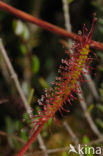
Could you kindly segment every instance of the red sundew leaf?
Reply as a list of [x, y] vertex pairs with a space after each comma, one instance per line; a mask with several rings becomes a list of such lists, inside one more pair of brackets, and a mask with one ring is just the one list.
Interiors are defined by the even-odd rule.
[[[89, 46], [90, 48], [91, 38], [92, 36], [95, 19], [95, 17], [94, 17], [90, 32], [86, 35], [87, 31], [87, 30], [84, 24], [83, 29], [83, 36], [80, 43], [75, 43], [75, 45], [73, 45], [73, 48], [75, 48], [76, 53], [74, 53], [70, 59], [62, 59], [62, 61], [63, 65], [60, 65], [59, 77], [56, 77], [56, 81], [53, 82], [53, 88], [52, 92], [48, 89], [45, 90], [45, 96], [40, 100], [39, 101], [40, 105], [42, 102], [44, 106], [43, 111], [39, 111], [38, 113], [40, 116], [39, 121], [38, 119], [37, 123], [33, 126], [36, 127], [36, 130], [30, 139], [21, 151], [20, 154], [25, 152], [33, 141], [34, 141], [36, 137], [39, 133], [43, 127], [43, 126], [52, 116], [55, 121], [55, 115], [58, 109], [62, 117], [63, 116], [62, 111], [63, 110], [68, 111], [63, 108], [63, 104], [67, 101], [71, 104], [71, 101], [75, 99], [77, 100], [77, 99], [74, 95], [73, 97], [73, 93], [77, 94], [80, 90], [79, 86], [78, 85], [78, 80], [82, 79], [81, 78], [81, 74], [86, 62], [88, 62], [88, 55], [90, 51]], [[19, 154], [18, 156], [20, 156]], [[58, 88], [60, 89], [57, 89]], [[34, 120], [35, 122], [35, 119]]]

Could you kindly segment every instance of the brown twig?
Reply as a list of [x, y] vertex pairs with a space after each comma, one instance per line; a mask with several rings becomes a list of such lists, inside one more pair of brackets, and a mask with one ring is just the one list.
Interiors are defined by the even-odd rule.
[[[67, 31], [72, 32], [72, 27], [70, 21], [69, 9], [69, 5], [67, 1], [68, 0], [62, 0], [63, 4], [63, 8], [65, 21], [65, 27]], [[83, 69], [84, 73], [88, 73], [87, 74], [83, 74], [86, 80], [87, 80], [87, 84], [88, 84], [92, 92], [92, 93], [96, 100], [99, 100], [99, 96], [94, 82], [89, 74], [90, 73], [86, 70], [88, 69], [83, 68], [85, 69]], [[68, 40], [70, 41], [68, 41], [70, 48], [73, 43], [72, 42], [72, 41]]]
[[69, 7], [67, 3], [68, 3], [67, 0], [62, 0], [63, 5], [63, 9], [65, 22], [65, 27], [68, 32], [72, 32], [72, 27], [70, 21]]
[[83, 72], [87, 74], [83, 74], [83, 75], [87, 81], [87, 83], [92, 93], [92, 94], [96, 100], [99, 100], [100, 98], [98, 92], [96, 88], [96, 86], [94, 82], [89, 74], [88, 70], [84, 68], [83, 71]]
[[[72, 31], [72, 27], [70, 21], [69, 7], [68, 2], [67, 4], [67, 0], [62, 0], [63, 10], [65, 22], [65, 27], [67, 31], [71, 32]], [[76, 146], [78, 145], [79, 141], [79, 139], [77, 138], [69, 124], [65, 121], [64, 120], [63, 124], [65, 128], [69, 134], [72, 139], [72, 140]], [[72, 41], [70, 40], [68, 40], [68, 44], [71, 49], [72, 43]]]
[[65, 128], [68, 132], [72, 139], [72, 141], [76, 144], [74, 145], [78, 145], [79, 141], [75, 134], [74, 133], [71, 128], [65, 120], [63, 123], [63, 124]]
[[[65, 147], [64, 147], [52, 149], [48, 149], [47, 152], [49, 154], [60, 152], [67, 151], [68, 153], [69, 147], [69, 146]], [[103, 142], [103, 138], [99, 138], [101, 139], [94, 140], [89, 143], [87, 143], [88, 146], [95, 145]], [[25, 153], [25, 156], [32, 156], [34, 154], [38, 154], [36, 153], [41, 154], [42, 154], [42, 151], [37, 151], [30, 153], [29, 151], [26, 155]], [[75, 147], [75, 146], [74, 145], [74, 147]]]
[[48, 156], [47, 149], [42, 138], [40, 134], [37, 136], [37, 140], [38, 139], [40, 145], [40, 149], [43, 151], [44, 155], [44, 156]]
[[10, 60], [3, 45], [1, 38], [0, 40], [0, 52], [1, 52], [6, 64], [11, 75], [11, 79], [12, 78], [14, 82], [18, 92], [23, 102], [27, 112], [29, 115], [31, 113], [31, 109], [27, 102], [26, 98], [21, 88], [17, 75], [15, 72]]
[[[67, 0], [62, 0], [63, 10], [65, 22], [65, 27], [68, 32], [72, 32], [72, 27], [70, 21], [69, 6], [67, 2]], [[65, 121], [64, 120], [63, 124], [65, 128], [69, 134], [72, 139], [72, 140], [74, 143], [77, 148], [78, 142], [79, 144], [79, 139], [77, 138], [69, 124]], [[68, 42], [67, 42], [70, 48], [69, 49], [71, 48], [73, 43], [72, 44], [72, 40], [68, 40]], [[70, 51], [71, 53], [73, 52], [71, 51]], [[81, 153], [80, 156], [82, 156]]]
[[[49, 154], [53, 154], [54, 153], [68, 151], [69, 150], [69, 146], [65, 147], [64, 147], [52, 149], [48, 149], [47, 152]], [[38, 151], [33, 152], [29, 152], [24, 155], [27, 156], [33, 156], [34, 153], [34, 155], [38, 154], [42, 154], [43, 152], [38, 150]]]
[[10, 79], [8, 70], [4, 61], [2, 57], [2, 55], [0, 55], [0, 66], [2, 74], [8, 86], [10, 86]]
[[[78, 91], [78, 95], [80, 102], [80, 104], [85, 114], [85, 116], [93, 132], [99, 137], [101, 136], [101, 135], [94, 122], [92, 119], [91, 115], [87, 112], [86, 113], [87, 109], [87, 105], [84, 98], [83, 93], [81, 88], [80, 83], [77, 84], [79, 85], [81, 92], [80, 90], [80, 94]], [[63, 11], [64, 9], [65, 24], [67, 30], [70, 31], [71, 31], [72, 27], [71, 26], [69, 14], [68, 10], [69, 12], [69, 5], [67, 4], [67, 0], [62, 0], [64, 8]], [[87, 74], [83, 74], [84, 76], [87, 80], [87, 82], [92, 92], [96, 99], [99, 99], [99, 95], [98, 94], [94, 83], [90, 75], [89, 76], [89, 72], [87, 76]], [[68, 131], [72, 138], [76, 136], [75, 135], [72, 131], [72, 130], [66, 122], [64, 125]], [[88, 72], [84, 67], [83, 71], [87, 73]], [[67, 41], [69, 42], [67, 43], [71, 45], [71, 41]]]
[[[32, 114], [32, 110], [29, 104], [28, 103], [26, 98], [21, 88], [19, 81], [17, 77], [17, 75], [14, 69], [8, 56], [3, 44], [1, 38], [0, 40], [0, 51], [4, 59], [9, 71], [11, 75], [12, 80], [13, 79], [18, 92], [22, 100], [25, 107], [26, 111], [29, 115], [30, 117]], [[46, 149], [47, 148], [45, 146], [43, 141], [39, 133], [39, 136], [37, 136], [38, 141], [40, 145], [41, 148], [42, 146], [45, 147], [44, 149], [43, 147], [43, 149], [45, 156], [47, 156]]]
[[2, 131], [0, 131], [0, 135], [10, 137], [17, 140], [22, 143], [25, 144], [25, 141], [18, 137], [19, 136], [12, 135]]
[[[61, 28], [49, 23], [44, 21], [32, 16], [33, 15], [30, 15], [11, 6], [5, 3], [0, 1], [0, 9], [10, 13], [16, 16], [17, 17], [30, 22], [35, 24], [46, 30], [58, 35], [61, 36], [72, 39], [73, 40], [77, 41], [81, 41], [81, 36], [75, 34], [70, 32], [68, 32]], [[99, 42], [93, 41], [91, 41], [91, 47], [93, 47], [97, 49], [103, 50], [103, 44]]]
[[87, 121], [89, 124], [89, 125], [94, 133], [100, 138], [102, 135], [99, 131], [94, 122], [90, 114], [87, 110], [87, 106], [85, 101], [81, 87], [78, 81], [79, 88], [78, 91], [78, 97], [80, 101], [80, 104], [84, 112], [85, 117]]

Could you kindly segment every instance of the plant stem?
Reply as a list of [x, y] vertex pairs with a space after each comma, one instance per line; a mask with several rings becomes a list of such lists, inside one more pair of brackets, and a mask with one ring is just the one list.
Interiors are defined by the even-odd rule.
[[[69, 32], [68, 32], [65, 30], [61, 28], [49, 23], [44, 21], [32, 16], [33, 15], [30, 15], [11, 6], [5, 3], [0, 1], [0, 9], [10, 13], [16, 16], [17, 17], [25, 20], [35, 24], [46, 30], [58, 35], [61, 36], [72, 39], [73, 40], [78, 41], [80, 42], [82, 38], [82, 37], [73, 33]], [[102, 50], [103, 50], [103, 44], [99, 42], [93, 41], [92, 39], [90, 46], [97, 49]]]
[[29, 147], [34, 141], [42, 129], [45, 123], [46, 122], [42, 122], [42, 124], [40, 124], [36, 130], [28, 141], [21, 150], [18, 154], [17, 156], [23, 156], [23, 155], [27, 150]]
[[25, 107], [28, 114], [31, 113], [31, 109], [27, 102], [26, 98], [21, 88], [20, 83], [18, 79], [17, 75], [13, 67], [9, 58], [5, 49], [3, 45], [2, 39], [0, 39], [0, 51], [4, 59], [8, 69], [11, 75], [11, 79], [12, 78], [14, 82], [18, 92], [23, 102]]

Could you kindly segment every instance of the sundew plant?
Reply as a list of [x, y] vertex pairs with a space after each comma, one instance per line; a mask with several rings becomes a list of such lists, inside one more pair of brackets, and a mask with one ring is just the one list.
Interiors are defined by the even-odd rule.
[[63, 104], [67, 104], [66, 103], [67, 100], [69, 104], [72, 98], [76, 99], [75, 98], [73, 94], [73, 93], [77, 93], [79, 90], [78, 82], [81, 74], [86, 63], [86, 62], [90, 61], [89, 57], [88, 56], [90, 52], [90, 44], [92, 36], [95, 21], [95, 17], [94, 16], [90, 32], [87, 34], [86, 35], [87, 29], [84, 24], [83, 30], [83, 34], [82, 39], [79, 43], [77, 41], [73, 46], [73, 50], [71, 56], [68, 51], [66, 55], [70, 55], [70, 58], [67, 57], [66, 59], [62, 59], [62, 66], [61, 64], [58, 71], [60, 76], [56, 77], [56, 81], [52, 82], [53, 83], [53, 87], [45, 91], [45, 95], [42, 95], [41, 99], [39, 101], [38, 99], [38, 104], [41, 105], [43, 105], [43, 111], [39, 111], [38, 113], [38, 117], [37, 115], [35, 116], [39, 118], [35, 120], [35, 117], [33, 123], [35, 123], [34, 126], [35, 130], [36, 129], [34, 133], [31, 137], [30, 139], [18, 155], [18, 156], [22, 156], [28, 148], [30, 145], [35, 139], [42, 129], [45, 123], [47, 123], [50, 118], [55, 118], [55, 114], [57, 111], [58, 109], [61, 113], [61, 110], [68, 111], [63, 108]]
[[[55, 124], [56, 122], [56, 112], [60, 111], [61, 117], [62, 115], [62, 111], [67, 112], [71, 111], [68, 109], [76, 104], [72, 102], [75, 100], [79, 101], [80, 99], [82, 104], [83, 101], [82, 107], [88, 122], [91, 128], [98, 137], [102, 136], [92, 119], [89, 113], [88, 114], [87, 106], [85, 106], [83, 97], [80, 95], [82, 95], [82, 91], [80, 85], [82, 82], [85, 83], [83, 76], [89, 75], [91, 71], [92, 67], [91, 62], [92, 62], [94, 53], [92, 52], [91, 47], [95, 48], [96, 49], [103, 50], [103, 44], [92, 40], [92, 37], [96, 20], [96, 14], [93, 15], [93, 19], [92, 21], [90, 30], [88, 30], [86, 25], [84, 23], [83, 28], [83, 29], [81, 34], [77, 35], [71, 32], [67, 32], [67, 31], [54, 25], [44, 21], [32, 16], [5, 3], [0, 1], [0, 9], [4, 11], [12, 14], [21, 19], [37, 25], [44, 29], [53, 33], [57, 35], [72, 39], [75, 42], [72, 42], [72, 46], [70, 49], [65, 46], [65, 41], [62, 42], [64, 47], [64, 50], [66, 54], [65, 58], [62, 58], [61, 61], [58, 71], [58, 75], [56, 76], [55, 81], [53, 81], [50, 88], [49, 87], [45, 89], [45, 91], [44, 95], [41, 95], [41, 98], [37, 100], [37, 105], [41, 108], [37, 111], [37, 115], [33, 115], [33, 113], [32, 109], [30, 105], [30, 100], [27, 101], [27, 100], [22, 90], [19, 82], [11, 63], [9, 58], [3, 45], [1, 39], [0, 42], [0, 50], [7, 65], [9, 71], [12, 76], [11, 76], [14, 81], [15, 85], [23, 103], [27, 113], [28, 113], [30, 121], [31, 127], [33, 127], [30, 132], [32, 132], [28, 140], [20, 150], [16, 156], [23, 156], [28, 150], [30, 146], [36, 139], [42, 130], [46, 123], [47, 124], [52, 118]], [[32, 60], [32, 55], [31, 53], [27, 56]], [[95, 84], [92, 88], [93, 94], [95, 89]], [[37, 62], [33, 64], [35, 65], [39, 62], [36, 56], [36, 60]], [[25, 47], [22, 47], [22, 48], [25, 54]], [[96, 99], [98, 100], [99, 98], [98, 93]], [[101, 105], [98, 109], [102, 109]], [[26, 45], [29, 50], [30, 50], [27, 45]], [[89, 80], [91, 80], [90, 76]], [[100, 120], [99, 123], [100, 125]], [[79, 100], [78, 99], [79, 96]]]

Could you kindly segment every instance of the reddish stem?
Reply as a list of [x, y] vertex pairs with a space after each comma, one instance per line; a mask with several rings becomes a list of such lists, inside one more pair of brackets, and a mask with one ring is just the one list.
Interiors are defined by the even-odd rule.
[[40, 124], [36, 130], [28, 141], [17, 155], [18, 156], [23, 156], [24, 153], [28, 150], [29, 146], [33, 143], [37, 136], [39, 134], [43, 127], [45, 123], [46, 122], [42, 122], [42, 124]]
[[[76, 41], [80, 41], [81, 40], [81, 36], [75, 34], [70, 32], [68, 32], [61, 28], [49, 23], [44, 21], [32, 16], [33, 15], [30, 15], [11, 6], [5, 3], [0, 1], [0, 9], [10, 13], [13, 14], [19, 18], [20, 18], [35, 24], [43, 28], [44, 29], [49, 31], [53, 33], [64, 37], [69, 38]], [[98, 49], [103, 50], [103, 44], [99, 42], [93, 41], [92, 41], [90, 46], [95, 48]]]

